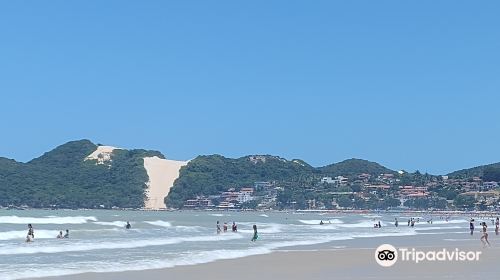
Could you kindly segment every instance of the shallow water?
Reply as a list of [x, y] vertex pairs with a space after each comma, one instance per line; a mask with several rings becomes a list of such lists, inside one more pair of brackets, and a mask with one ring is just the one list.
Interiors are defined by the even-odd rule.
[[[310, 245], [321, 247], [329, 244], [334, 247], [337, 242], [378, 237], [415, 236], [435, 235], [440, 241], [449, 242], [463, 238], [467, 239], [468, 222], [466, 217], [455, 217], [446, 222], [435, 217], [433, 225], [422, 221], [413, 228], [407, 227], [407, 217], [398, 214], [388, 215], [366, 215], [319, 213], [245, 212], [162, 212], [86, 210], [73, 211], [65, 210], [52, 211], [48, 210], [0, 210], [0, 279], [11, 279], [72, 274], [84, 272], [98, 272], [151, 269], [202, 263], [223, 259], [235, 258], [259, 254], [264, 254], [297, 246]], [[28, 223], [32, 223], [35, 230], [35, 242], [24, 243]], [[216, 221], [227, 222], [229, 232], [216, 235]], [[60, 230], [70, 229], [70, 239], [55, 239]], [[251, 242], [253, 224], [258, 225], [259, 237], [258, 242]], [[233, 220], [238, 224], [238, 233], [230, 233]], [[375, 230], [372, 225], [380, 220], [383, 227]], [[399, 219], [400, 225], [397, 229], [393, 224], [395, 216]], [[133, 229], [125, 230], [126, 221], [130, 221]], [[325, 223], [319, 226], [321, 220]]]

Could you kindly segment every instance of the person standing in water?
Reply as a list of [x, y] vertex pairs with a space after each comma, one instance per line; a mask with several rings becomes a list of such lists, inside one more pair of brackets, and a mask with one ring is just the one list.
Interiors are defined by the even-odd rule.
[[63, 233], [61, 230], [57, 236], [57, 239], [59, 239], [63, 238]]
[[499, 230], [500, 222], [499, 217], [497, 217], [495, 223], [495, 232], [497, 236], [499, 234]]
[[221, 232], [221, 228], [219, 222], [220, 221], [217, 221], [216, 226], [217, 234], [220, 234]]
[[255, 242], [258, 238], [257, 226], [255, 225], [253, 225], [254, 234], [251, 240], [253, 242]]
[[233, 220], [232, 228], [232, 232], [237, 232], [237, 226]]
[[487, 226], [486, 222], [483, 222], [482, 224], [483, 234], [481, 238], [482, 239], [480, 239], [483, 244], [483, 247], [486, 247], [486, 243], [489, 246], [491, 246], [488, 240]]
[[26, 239], [26, 242], [32, 242], [34, 239], [34, 230], [31, 224], [28, 224], [28, 231]]
[[398, 221], [396, 217], [395, 220], [395, 227], [398, 227]]
[[474, 219], [471, 218], [470, 221], [470, 228], [469, 226], [470, 230], [470, 234], [472, 237], [474, 230]]
[[131, 225], [128, 220], [125, 227], [127, 229], [131, 229]]
[[226, 222], [224, 222], [223, 227], [223, 232], [226, 233], [228, 229], [228, 226]]

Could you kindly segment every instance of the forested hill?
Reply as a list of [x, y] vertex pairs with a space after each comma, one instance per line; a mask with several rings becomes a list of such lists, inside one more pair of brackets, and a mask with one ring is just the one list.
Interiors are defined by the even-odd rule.
[[500, 181], [500, 163], [493, 163], [495, 164], [484, 165], [462, 170], [456, 171], [448, 174], [449, 177], [456, 178], [462, 178], [481, 177], [485, 181]]
[[[144, 166], [144, 157], [165, 157], [158, 151], [114, 149], [110, 154], [109, 161], [104, 164], [98, 164], [99, 160], [88, 158], [99, 146], [88, 140], [79, 140], [66, 143], [26, 163], [0, 157], [0, 207], [15, 206], [69, 208], [110, 208], [114, 206], [122, 208], [140, 208], [144, 206], [146, 183], [149, 179]], [[287, 160], [277, 156], [265, 155], [247, 156], [235, 159], [216, 155], [202, 155], [192, 160], [185, 166], [180, 169], [180, 174], [165, 201], [169, 207], [180, 208], [186, 200], [201, 196], [217, 195], [231, 188], [239, 189], [243, 187], [253, 186], [255, 182], [263, 181], [274, 182], [284, 190], [282, 199], [292, 201], [305, 201], [312, 198], [322, 199], [321, 194], [347, 190], [341, 189], [329, 189], [320, 182], [323, 177], [347, 176], [354, 183], [360, 174], [370, 174], [372, 180], [381, 174], [397, 174], [396, 172], [377, 163], [359, 159], [351, 159], [322, 167], [314, 167], [299, 159]], [[461, 178], [481, 177], [485, 181], [500, 181], [500, 163], [457, 171], [449, 174], [450, 177]], [[420, 177], [420, 173], [399, 176], [401, 183], [416, 183], [407, 178]], [[353, 186], [346, 191], [358, 190], [361, 186]]]
[[374, 175], [385, 173], [395, 174], [395, 172], [376, 163], [358, 159], [350, 159], [345, 161], [319, 168], [314, 168], [300, 159], [286, 160], [277, 156], [263, 155], [248, 156], [235, 159], [228, 158], [218, 155], [200, 156], [189, 162], [187, 166], [181, 169], [179, 178], [177, 179], [166, 200], [166, 205], [177, 208], [181, 207], [185, 200], [201, 195], [208, 195], [217, 194], [233, 187], [238, 189], [244, 186], [252, 186], [254, 182], [263, 181], [276, 181], [303, 187], [310, 186], [312, 182], [323, 176], [356, 176], [363, 173]]
[[363, 173], [372, 175], [387, 174], [395, 174], [396, 172], [385, 167], [375, 162], [371, 162], [366, 160], [358, 159], [349, 159], [344, 161], [319, 168], [319, 169], [323, 174], [331, 176], [351, 176], [361, 174]]
[[64, 144], [27, 163], [22, 163], [0, 157], [0, 206], [16, 206], [73, 208], [109, 208], [114, 206], [125, 208], [139, 208], [143, 206], [146, 184], [148, 177], [142, 159], [147, 156], [157, 156], [163, 158], [162, 154], [154, 151], [136, 150], [113, 150], [111, 157], [111, 164], [96, 164], [96, 160], [86, 160], [86, 157], [96, 150], [97, 145], [88, 140], [80, 140]]

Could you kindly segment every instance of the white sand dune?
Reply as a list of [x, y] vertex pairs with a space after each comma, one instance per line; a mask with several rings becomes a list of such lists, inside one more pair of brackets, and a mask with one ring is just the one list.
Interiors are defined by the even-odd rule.
[[97, 160], [97, 164], [103, 164], [111, 161], [111, 156], [114, 150], [119, 148], [109, 146], [98, 146], [96, 150], [88, 156], [87, 156], [85, 160]]
[[188, 163], [187, 161], [178, 161], [163, 159], [155, 156], [153, 157], [144, 157], [144, 166], [149, 177], [147, 196], [145, 203], [145, 209], [163, 209], [167, 207], [164, 202], [164, 198], [168, 195], [170, 189], [173, 185], [174, 181], [179, 177], [180, 168]]

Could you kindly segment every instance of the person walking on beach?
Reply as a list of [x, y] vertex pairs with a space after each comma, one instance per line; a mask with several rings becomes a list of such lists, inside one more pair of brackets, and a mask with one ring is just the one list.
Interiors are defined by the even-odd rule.
[[221, 232], [221, 228], [219, 222], [218, 220], [216, 224], [217, 234], [220, 234]]
[[486, 222], [483, 222], [482, 224], [483, 234], [481, 238], [482, 239], [480, 239], [483, 244], [483, 247], [486, 247], [486, 243], [489, 246], [491, 246], [488, 240], [487, 226]]
[[471, 218], [470, 221], [470, 234], [472, 237], [474, 230], [474, 219]]
[[396, 217], [395, 220], [395, 227], [398, 227], [398, 221]]
[[34, 230], [31, 224], [28, 224], [28, 231], [26, 239], [26, 242], [32, 242], [34, 239]]
[[254, 224], [253, 226], [254, 234], [251, 240], [253, 242], [255, 242], [258, 238], [257, 226]]

